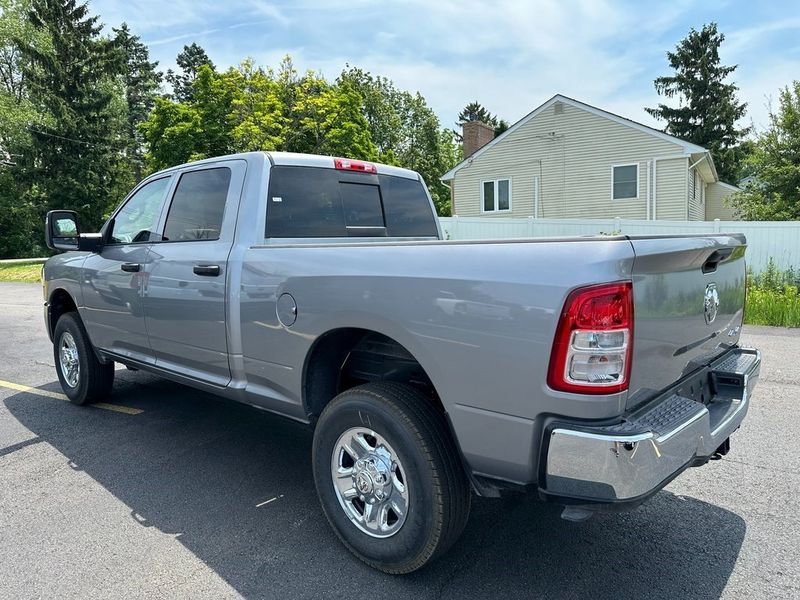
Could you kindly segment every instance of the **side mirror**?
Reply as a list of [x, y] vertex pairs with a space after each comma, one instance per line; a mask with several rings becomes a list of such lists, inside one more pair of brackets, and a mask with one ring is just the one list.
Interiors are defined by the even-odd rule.
[[47, 213], [45, 225], [45, 235], [47, 247], [54, 250], [78, 250], [78, 241], [80, 234], [77, 215], [76, 211], [58, 210], [54, 210]]
[[51, 249], [69, 251], [79, 250], [84, 251], [97, 252], [101, 249], [104, 241], [102, 234], [81, 234], [76, 211], [60, 210], [54, 210], [47, 213], [45, 228], [46, 245]]

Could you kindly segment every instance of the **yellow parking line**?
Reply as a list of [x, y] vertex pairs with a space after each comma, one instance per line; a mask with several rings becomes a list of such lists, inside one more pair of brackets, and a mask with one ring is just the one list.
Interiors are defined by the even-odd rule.
[[[69, 399], [63, 394], [2, 380], [0, 380], [0, 387], [33, 394], [50, 398], [67, 401]], [[95, 403], [88, 405], [93, 407], [132, 415], [137, 415], [145, 412], [141, 409], [105, 403]]]

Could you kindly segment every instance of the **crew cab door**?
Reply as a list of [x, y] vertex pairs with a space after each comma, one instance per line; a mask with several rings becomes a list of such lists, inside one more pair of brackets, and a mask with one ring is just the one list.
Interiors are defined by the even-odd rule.
[[106, 243], [99, 253], [90, 254], [84, 262], [82, 288], [84, 304], [82, 318], [93, 344], [98, 348], [148, 363], [154, 363], [155, 357], [149, 344], [145, 323], [141, 295], [145, 282], [149, 244], [155, 233], [172, 177], [167, 175], [141, 183], [130, 195], [106, 226]]
[[167, 208], [160, 239], [151, 245], [147, 268], [147, 281], [143, 291], [143, 306], [150, 344], [155, 354], [157, 366], [206, 382], [223, 386], [230, 382], [226, 321], [226, 295], [227, 261], [234, 239], [236, 216], [246, 168], [246, 161], [236, 160], [201, 165], [180, 171]]

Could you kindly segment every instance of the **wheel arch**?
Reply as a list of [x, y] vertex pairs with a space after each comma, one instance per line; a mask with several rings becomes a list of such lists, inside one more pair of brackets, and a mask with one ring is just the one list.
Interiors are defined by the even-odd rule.
[[49, 336], [52, 342], [54, 336], [56, 325], [60, 317], [67, 313], [72, 312], [78, 313], [78, 305], [71, 293], [61, 286], [50, 292], [48, 299], [47, 310], [47, 326]]
[[316, 338], [305, 358], [302, 374], [302, 399], [304, 409], [310, 421], [314, 423], [326, 405], [338, 394], [361, 383], [386, 380], [409, 384], [421, 390], [442, 413], [447, 413], [429, 371], [416, 354], [394, 336], [375, 329], [358, 327], [338, 327], [329, 330]]

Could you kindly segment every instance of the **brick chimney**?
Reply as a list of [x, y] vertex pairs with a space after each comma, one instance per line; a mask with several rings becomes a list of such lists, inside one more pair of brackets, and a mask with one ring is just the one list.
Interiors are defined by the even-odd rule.
[[494, 139], [494, 128], [480, 121], [469, 121], [462, 124], [463, 155], [465, 159], [469, 157], [482, 147]]

